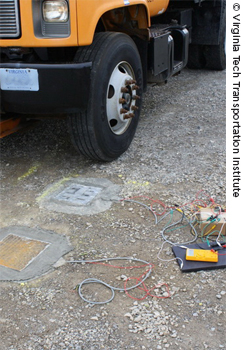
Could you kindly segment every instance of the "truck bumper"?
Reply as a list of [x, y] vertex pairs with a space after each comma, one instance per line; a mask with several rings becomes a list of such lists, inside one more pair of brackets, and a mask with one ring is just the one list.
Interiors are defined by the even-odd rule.
[[85, 63], [57, 64], [43, 64], [21, 63], [4, 63], [0, 64], [1, 71], [6, 70], [15, 70], [16, 73], [28, 70], [35, 70], [37, 77], [37, 91], [32, 91], [22, 90], [22, 87], [15, 86], [16, 90], [11, 90], [13, 87], [4, 87], [1, 81], [1, 110], [5, 112], [27, 114], [44, 114], [67, 113], [77, 113], [86, 107], [89, 96], [90, 79], [90, 75], [92, 64], [90, 61]]

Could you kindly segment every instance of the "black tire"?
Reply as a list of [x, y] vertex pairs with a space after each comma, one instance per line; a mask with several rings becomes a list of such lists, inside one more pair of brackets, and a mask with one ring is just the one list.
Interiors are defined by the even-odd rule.
[[[68, 121], [72, 141], [76, 149], [82, 154], [88, 158], [101, 161], [111, 161], [117, 158], [127, 150], [134, 136], [137, 127], [140, 111], [142, 98], [142, 69], [140, 57], [136, 46], [133, 40], [125, 34], [119, 33], [105, 32], [96, 34], [93, 43], [87, 47], [80, 48], [76, 54], [75, 61], [84, 62], [88, 61], [92, 62], [90, 95], [86, 111], [69, 116]], [[128, 89], [128, 92], [121, 92], [121, 88]]]
[[206, 62], [205, 57], [203, 51], [203, 47], [200, 45], [194, 45], [190, 44], [189, 46], [189, 50], [187, 67], [191, 69], [201, 69], [205, 67]]
[[216, 70], [224, 70], [226, 67], [226, 12], [225, 5], [224, 5], [222, 14], [221, 15], [220, 24], [219, 43], [220, 44], [216, 45], [205, 46], [204, 51], [204, 53], [206, 61], [206, 68]]

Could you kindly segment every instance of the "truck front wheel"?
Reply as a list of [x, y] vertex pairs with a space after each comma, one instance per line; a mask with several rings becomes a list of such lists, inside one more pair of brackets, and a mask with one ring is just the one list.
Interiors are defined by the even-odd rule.
[[86, 110], [69, 116], [68, 121], [72, 141], [77, 150], [86, 157], [94, 160], [105, 161], [111, 161], [117, 158], [127, 150], [134, 136], [137, 127], [140, 111], [142, 98], [142, 70], [140, 57], [136, 46], [133, 40], [127, 34], [107, 32], [96, 34], [93, 42], [90, 46], [79, 48], [74, 61], [83, 62], [92, 62], [90, 94]]

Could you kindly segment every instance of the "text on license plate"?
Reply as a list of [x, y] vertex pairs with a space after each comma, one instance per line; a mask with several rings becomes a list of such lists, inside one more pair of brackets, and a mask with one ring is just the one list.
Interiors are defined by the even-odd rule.
[[39, 86], [38, 73], [37, 69], [31, 69], [27, 68], [25, 69], [1, 68], [0, 71], [0, 86], [2, 90], [34, 91], [38, 91], [39, 90]]

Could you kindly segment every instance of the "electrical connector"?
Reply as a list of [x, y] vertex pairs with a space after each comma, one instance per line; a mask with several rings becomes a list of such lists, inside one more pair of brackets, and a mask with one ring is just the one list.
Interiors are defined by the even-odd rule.
[[[221, 234], [222, 235], [226, 235], [226, 212], [223, 212], [219, 211], [219, 213], [216, 213], [213, 208], [201, 208], [199, 212], [200, 212], [200, 230], [202, 231], [202, 235], [206, 235], [211, 234], [217, 235]], [[212, 227], [215, 226], [210, 224], [214, 223], [216, 227]]]

